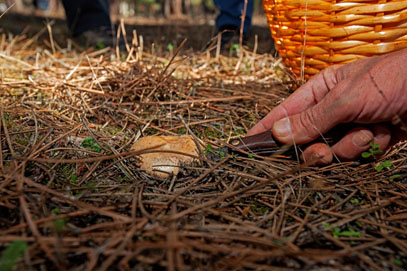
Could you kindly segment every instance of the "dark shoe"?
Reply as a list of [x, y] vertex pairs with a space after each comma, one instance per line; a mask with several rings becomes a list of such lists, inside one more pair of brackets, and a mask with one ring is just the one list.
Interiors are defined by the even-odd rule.
[[[86, 31], [75, 37], [74, 36], [74, 41], [79, 45], [83, 47], [94, 47], [97, 49], [102, 49], [107, 47], [111, 47], [113, 48], [115, 47], [117, 43], [116, 36], [114, 35], [114, 31], [113, 31], [109, 28], [103, 27]], [[124, 44], [122, 40], [120, 40], [118, 46], [119, 44], [120, 48], [124, 48]]]

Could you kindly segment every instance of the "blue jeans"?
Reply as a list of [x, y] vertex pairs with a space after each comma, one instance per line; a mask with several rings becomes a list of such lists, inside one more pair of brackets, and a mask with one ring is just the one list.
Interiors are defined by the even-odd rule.
[[109, 0], [62, 0], [66, 15], [67, 19], [67, 24], [74, 37], [86, 31], [94, 29], [102, 28], [111, 29], [111, 23], [109, 11]]
[[[233, 26], [240, 29], [241, 23], [241, 16], [243, 12], [244, 6], [244, 0], [214, 0], [215, 6], [219, 9], [220, 13], [216, 20], [216, 26], [219, 30], [226, 26]], [[251, 26], [253, 12], [253, 8], [254, 0], [248, 0], [247, 9], [244, 24], [244, 30], [243, 28], [244, 33], [248, 33]]]
[[48, 10], [49, 6], [49, 1], [47, 0], [36, 0], [35, 2], [35, 6], [39, 9], [44, 11]]

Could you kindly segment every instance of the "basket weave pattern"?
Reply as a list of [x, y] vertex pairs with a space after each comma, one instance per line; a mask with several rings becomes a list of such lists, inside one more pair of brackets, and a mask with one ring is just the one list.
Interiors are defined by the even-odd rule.
[[308, 78], [331, 64], [344, 64], [363, 57], [386, 53], [407, 47], [407, 0], [268, 0], [263, 0], [268, 21], [276, 46], [286, 65], [292, 68], [296, 75], [300, 77], [302, 64], [304, 67], [304, 77]]

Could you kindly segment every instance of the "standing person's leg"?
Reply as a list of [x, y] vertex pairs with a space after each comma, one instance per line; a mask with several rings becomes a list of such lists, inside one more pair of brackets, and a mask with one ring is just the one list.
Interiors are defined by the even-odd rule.
[[66, 13], [67, 21], [68, 26], [71, 31], [73, 36], [77, 36], [87, 31], [91, 30], [100, 29], [111, 30], [112, 28], [110, 17], [109, 8], [109, 0], [62, 0], [63, 5]]
[[[240, 29], [241, 23], [241, 18], [244, 8], [244, 0], [213, 0], [216, 6], [220, 12], [216, 20], [216, 25], [219, 31], [228, 30], [235, 30]], [[243, 32], [247, 35], [250, 29], [252, 20], [254, 0], [248, 0], [246, 14], [245, 18]]]
[[34, 3], [35, 7], [40, 10], [45, 11], [47, 11], [49, 8], [49, 4], [48, 0], [35, 0]]

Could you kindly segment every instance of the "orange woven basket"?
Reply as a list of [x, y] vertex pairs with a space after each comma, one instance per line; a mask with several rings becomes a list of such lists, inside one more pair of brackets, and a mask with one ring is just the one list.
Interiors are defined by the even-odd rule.
[[277, 49], [287, 66], [291, 67], [293, 71], [298, 77], [307, 79], [329, 65], [347, 63], [363, 57], [386, 53], [407, 47], [407, 0], [267, 0], [263, 0], [264, 6], [268, 21]]

